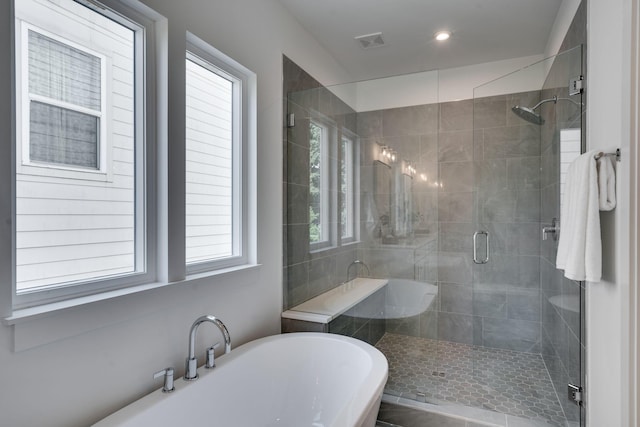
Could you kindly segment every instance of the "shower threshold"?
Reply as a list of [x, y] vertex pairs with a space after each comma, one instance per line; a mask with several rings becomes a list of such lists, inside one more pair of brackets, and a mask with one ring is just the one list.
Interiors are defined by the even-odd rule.
[[[389, 360], [389, 376], [383, 400], [386, 404], [381, 411], [381, 416], [391, 405], [439, 414], [445, 416], [477, 422], [481, 425], [496, 426], [516, 425], [525, 427], [532, 426], [569, 426], [577, 424], [567, 422], [543, 360], [540, 354], [525, 353], [422, 338], [390, 333], [385, 333], [376, 346]], [[392, 424], [407, 427], [412, 425], [397, 423]], [[391, 422], [380, 417], [382, 421]]]

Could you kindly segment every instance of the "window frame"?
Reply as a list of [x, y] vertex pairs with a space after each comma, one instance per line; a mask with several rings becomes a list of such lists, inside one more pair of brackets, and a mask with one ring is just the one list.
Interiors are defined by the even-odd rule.
[[252, 256], [252, 248], [250, 222], [252, 205], [249, 201], [251, 174], [249, 170], [249, 157], [252, 147], [255, 143], [252, 129], [255, 125], [256, 99], [256, 75], [251, 71], [198, 37], [188, 31], [186, 38], [187, 42], [185, 60], [190, 60], [233, 82], [233, 90], [232, 173], [232, 252], [231, 256], [212, 260], [189, 263], [185, 260], [186, 274], [190, 275], [216, 271], [248, 264]]
[[[315, 252], [331, 248], [337, 246], [337, 230], [336, 211], [338, 192], [336, 188], [337, 176], [336, 178], [337, 168], [336, 160], [337, 144], [337, 131], [335, 122], [327, 117], [316, 111], [311, 111], [311, 116], [309, 122], [309, 143], [311, 143], [311, 125], [316, 126], [322, 129], [322, 135], [320, 143], [320, 203], [321, 235], [320, 240], [312, 242], [309, 236], [309, 242], [310, 252]], [[311, 177], [309, 177], [309, 191], [311, 188]], [[311, 221], [309, 218], [309, 232], [310, 234]], [[309, 156], [311, 153], [311, 147], [309, 147]]]
[[[114, 0], [103, 0], [99, 3], [85, 0], [72, 1], [106, 17], [132, 30], [134, 34], [134, 124], [135, 166], [134, 179], [136, 183], [134, 245], [135, 263], [133, 272], [85, 280], [75, 281], [17, 292], [15, 255], [16, 247], [16, 231], [14, 226], [12, 244], [13, 255], [12, 306], [14, 311], [101, 294], [154, 282], [157, 276], [156, 241], [157, 215], [151, 207], [156, 205], [155, 184], [157, 179], [155, 175], [155, 132], [156, 122], [153, 114], [147, 114], [147, 109], [155, 107], [156, 69], [150, 64], [155, 64], [155, 23], [147, 14]], [[15, 171], [13, 175], [14, 187], [18, 174], [25, 173], [39, 175], [44, 174], [49, 175], [51, 171], [58, 177], [88, 180], [108, 180], [110, 175], [83, 168], [58, 167], [49, 164], [25, 170], [17, 160], [18, 156], [14, 156]], [[22, 137], [19, 132], [25, 120], [21, 113], [23, 106], [18, 97], [23, 84], [16, 72], [15, 104], [16, 142], [16, 154], [23, 150]], [[15, 28], [14, 33], [15, 60], [14, 71], [23, 66], [22, 36], [22, 23], [25, 18], [14, 15]], [[102, 157], [109, 167], [110, 158], [108, 154]], [[16, 205], [15, 194], [12, 203]]]

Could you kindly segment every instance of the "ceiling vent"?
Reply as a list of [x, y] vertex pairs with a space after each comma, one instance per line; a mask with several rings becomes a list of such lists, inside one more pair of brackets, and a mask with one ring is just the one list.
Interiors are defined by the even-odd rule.
[[355, 37], [355, 38], [363, 49], [368, 49], [382, 46], [386, 45], [382, 37], [382, 32], [372, 33], [374, 34], [363, 35]]

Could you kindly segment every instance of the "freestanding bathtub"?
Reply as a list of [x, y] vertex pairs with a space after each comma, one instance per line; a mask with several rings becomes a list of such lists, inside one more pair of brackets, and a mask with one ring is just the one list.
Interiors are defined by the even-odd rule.
[[174, 393], [167, 393], [157, 390], [93, 425], [97, 427], [199, 426], [212, 425], [235, 427], [374, 427], [388, 371], [387, 360], [377, 349], [361, 341], [340, 335], [305, 332], [271, 336], [250, 342], [217, 359], [216, 368], [209, 370], [199, 368], [200, 379], [194, 381], [176, 380]]

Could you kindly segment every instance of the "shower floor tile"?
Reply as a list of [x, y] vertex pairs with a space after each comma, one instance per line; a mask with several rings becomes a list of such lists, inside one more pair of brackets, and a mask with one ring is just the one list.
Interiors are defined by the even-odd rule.
[[565, 426], [566, 420], [542, 358], [539, 354], [525, 353], [401, 335], [386, 333], [375, 346], [387, 357], [389, 364], [389, 377], [384, 393], [415, 400], [438, 404], [455, 404], [491, 410], [506, 414], [545, 422], [553, 425]]

